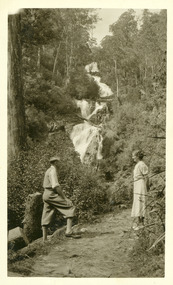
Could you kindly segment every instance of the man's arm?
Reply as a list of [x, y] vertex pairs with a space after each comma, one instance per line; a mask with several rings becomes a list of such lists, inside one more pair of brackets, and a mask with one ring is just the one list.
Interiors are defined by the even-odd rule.
[[66, 199], [66, 197], [62, 190], [61, 186], [59, 186], [61, 185], [57, 186], [54, 188], [53, 188], [57, 193], [58, 194], [64, 199]]
[[62, 190], [62, 189], [58, 181], [57, 174], [55, 169], [52, 169], [51, 173], [50, 171], [50, 178], [52, 185], [52, 187], [56, 193], [60, 195], [62, 198], [63, 199], [67, 201], [67, 205], [71, 206], [72, 204], [72, 202], [67, 198]]
[[73, 204], [71, 200], [67, 198], [62, 190], [61, 186], [57, 186], [54, 188], [57, 193], [65, 200], [66, 200], [67, 204], [69, 207], [72, 206], [73, 206]]

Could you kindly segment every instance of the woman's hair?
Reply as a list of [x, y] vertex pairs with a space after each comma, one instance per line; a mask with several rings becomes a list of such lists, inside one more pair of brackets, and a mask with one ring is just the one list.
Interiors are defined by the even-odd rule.
[[137, 156], [139, 159], [140, 160], [142, 160], [144, 156], [143, 152], [140, 150], [134, 150], [133, 153], [133, 155]]

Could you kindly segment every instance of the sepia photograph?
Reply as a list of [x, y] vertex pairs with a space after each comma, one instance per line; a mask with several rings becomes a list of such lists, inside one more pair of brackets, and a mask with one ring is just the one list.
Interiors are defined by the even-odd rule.
[[7, 13], [7, 195], [7, 234], [7, 277], [30, 277], [79, 278], [156, 278], [164, 280], [165, 274], [166, 202], [166, 177], [167, 55], [167, 9], [135, 8], [74, 7], [40, 8], [22, 6], [15, 11]]

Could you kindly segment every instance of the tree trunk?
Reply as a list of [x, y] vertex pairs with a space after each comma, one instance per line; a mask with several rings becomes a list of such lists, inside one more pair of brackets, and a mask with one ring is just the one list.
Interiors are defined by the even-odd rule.
[[65, 30], [65, 26], [62, 33], [62, 39], [59, 44], [59, 45], [56, 50], [56, 54], [54, 62], [52, 74], [52, 77], [53, 79], [55, 74], [57, 62], [59, 53], [63, 39], [64, 34]]
[[23, 96], [23, 87], [21, 65], [22, 67], [22, 54], [20, 36], [20, 13], [15, 15], [9, 15], [8, 20], [8, 161], [12, 160], [25, 145], [26, 141], [25, 122], [25, 116]]
[[121, 105], [122, 105], [121, 101], [119, 97], [119, 84], [117, 70], [117, 64], [115, 59], [114, 58], [115, 70], [116, 83], [117, 89], [117, 93], [116, 91], [117, 95], [116, 95], [120, 106]]
[[55, 74], [56, 66], [58, 58], [59, 52], [61, 45], [62, 42], [61, 41], [58, 47], [57, 46], [56, 54], [54, 62], [53, 70], [52, 74], [52, 78], [53, 78]]
[[67, 86], [69, 83], [69, 62], [68, 47], [68, 34], [66, 37], [66, 76], [65, 85]]
[[69, 71], [71, 71], [72, 66], [73, 52], [73, 42], [71, 38], [70, 50], [69, 63]]
[[145, 70], [144, 79], [148, 78], [147, 77], [147, 57], [145, 55]]
[[139, 65], [139, 76], [140, 84], [142, 81], [142, 74], [141, 65]]
[[135, 74], [135, 84], [137, 87], [138, 83], [137, 74]]
[[37, 63], [37, 67], [38, 73], [40, 70], [40, 65], [41, 53], [41, 49], [42, 48], [38, 47], [38, 52]]

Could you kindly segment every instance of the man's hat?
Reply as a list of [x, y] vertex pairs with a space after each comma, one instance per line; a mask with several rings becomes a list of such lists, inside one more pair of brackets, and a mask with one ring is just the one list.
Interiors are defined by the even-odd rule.
[[60, 157], [56, 156], [52, 157], [51, 157], [49, 161], [52, 162], [56, 161], [60, 161]]

